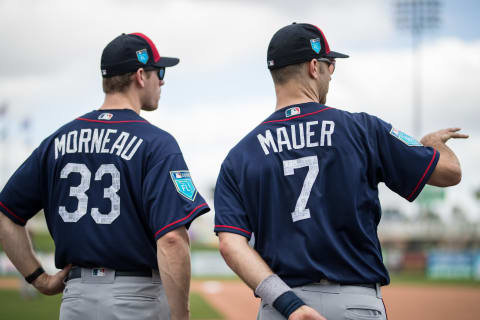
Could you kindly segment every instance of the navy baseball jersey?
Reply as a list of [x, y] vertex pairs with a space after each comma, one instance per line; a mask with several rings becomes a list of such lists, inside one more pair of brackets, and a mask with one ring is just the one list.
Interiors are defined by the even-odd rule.
[[363, 113], [350, 113], [315, 103], [305, 103], [278, 110], [251, 132], [232, 149], [222, 164], [215, 191], [215, 232], [232, 232], [249, 238], [255, 234], [255, 248], [268, 265], [289, 285], [294, 287], [326, 279], [344, 284], [389, 283], [389, 275], [383, 263], [377, 228], [381, 215], [380, 203], [378, 197], [378, 183], [383, 182], [393, 191], [410, 201], [414, 200], [427, 182], [439, 159], [439, 153], [432, 148], [422, 146], [419, 142], [376, 117]]
[[166, 233], [183, 225], [188, 227], [195, 218], [209, 211], [209, 207], [195, 187], [179, 147], [171, 135], [149, 123], [133, 111], [123, 110], [93, 111], [67, 124], [43, 141], [40, 145], [12, 176], [0, 194], [0, 210], [15, 223], [23, 225], [43, 207], [49, 231], [55, 243], [55, 262], [57, 269], [69, 264], [85, 267], [105, 267], [123, 271], [149, 269], [158, 269], [156, 257], [156, 240]]

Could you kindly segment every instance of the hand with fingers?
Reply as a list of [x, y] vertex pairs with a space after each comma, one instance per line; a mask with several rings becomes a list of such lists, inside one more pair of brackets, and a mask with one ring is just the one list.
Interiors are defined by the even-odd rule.
[[53, 275], [50, 275], [46, 273], [41, 274], [38, 278], [33, 281], [32, 284], [37, 290], [46, 295], [54, 295], [62, 292], [65, 286], [64, 281], [68, 274], [72, 266], [68, 265], [62, 270]]
[[450, 139], [465, 139], [469, 137], [467, 134], [459, 133], [460, 128], [447, 128], [426, 135], [421, 139], [421, 143], [425, 146], [434, 148], [439, 152], [440, 156], [434, 170], [427, 183], [434, 186], [441, 187], [446, 187], [455, 185], [460, 183], [462, 175], [461, 170], [461, 166], [459, 160], [455, 154], [445, 143]]
[[459, 139], [464, 139], [469, 137], [469, 135], [457, 132], [461, 130], [460, 128], [446, 128], [448, 129], [443, 129], [426, 135], [422, 138], [420, 142], [424, 145], [427, 146], [434, 146], [438, 144], [439, 143], [445, 144], [449, 139], [456, 139], [461, 138]]
[[312, 308], [305, 305], [303, 305], [292, 313], [288, 319], [289, 320], [327, 320], [326, 318], [322, 316], [322, 315]]

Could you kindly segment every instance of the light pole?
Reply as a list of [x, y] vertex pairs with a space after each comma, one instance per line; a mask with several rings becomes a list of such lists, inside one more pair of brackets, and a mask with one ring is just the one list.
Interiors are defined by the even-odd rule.
[[441, 0], [396, 0], [396, 20], [398, 28], [402, 30], [407, 30], [411, 32], [412, 38], [412, 53], [413, 62], [412, 66], [413, 76], [413, 106], [414, 110], [413, 115], [413, 128], [414, 134], [418, 139], [422, 132], [422, 64], [421, 45], [423, 38], [423, 34], [427, 31], [437, 29], [440, 24], [440, 20]]
[[8, 134], [8, 126], [7, 128], [8, 123], [7, 119], [8, 109], [8, 103], [3, 101], [0, 105], [0, 150], [0, 154], [1, 152], [0, 159], [0, 190], [6, 182], [7, 169], [6, 158], [7, 154], [6, 145], [6, 141]]

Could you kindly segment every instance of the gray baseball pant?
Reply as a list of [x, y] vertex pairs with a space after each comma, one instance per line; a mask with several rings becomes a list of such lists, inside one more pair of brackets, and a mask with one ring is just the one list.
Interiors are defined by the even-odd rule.
[[[293, 288], [293, 291], [310, 307], [316, 310], [328, 320], [387, 320], [386, 312], [381, 293], [380, 286], [376, 285], [376, 289], [359, 286], [345, 285], [336, 284], [329, 282], [323, 283], [316, 283]], [[277, 310], [262, 301], [257, 318], [257, 320], [267, 320], [286, 319]]]
[[67, 281], [63, 294], [60, 310], [60, 320], [170, 320], [170, 313], [164, 289], [159, 278], [158, 273], [153, 273], [153, 277], [133, 277], [127, 276], [115, 277], [115, 271], [105, 269], [101, 276], [92, 274], [91, 269], [82, 268], [82, 274], [81, 278], [73, 279]]

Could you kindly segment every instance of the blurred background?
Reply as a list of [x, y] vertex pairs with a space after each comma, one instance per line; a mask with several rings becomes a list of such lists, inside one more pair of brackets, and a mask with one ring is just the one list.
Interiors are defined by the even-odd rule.
[[[101, 86], [100, 57], [106, 44], [121, 33], [144, 32], [157, 45], [160, 55], [180, 57], [180, 65], [167, 69], [159, 110], [141, 116], [175, 136], [181, 147], [197, 187], [212, 208], [214, 186], [221, 163], [229, 150], [245, 135], [274, 111], [275, 99], [272, 81], [266, 65], [267, 46], [273, 34], [280, 28], [295, 21], [315, 24], [324, 31], [332, 50], [348, 54], [351, 58], [338, 60], [327, 100], [329, 106], [353, 112], [365, 112], [376, 115], [403, 131], [420, 138], [425, 134], [442, 128], [459, 127], [471, 136], [468, 140], [450, 141], [449, 145], [459, 157], [463, 171], [463, 180], [458, 186], [442, 189], [427, 186], [414, 203], [409, 203], [381, 185], [379, 191], [384, 214], [378, 230], [383, 248], [384, 260], [395, 281], [449, 283], [480, 287], [480, 128], [480, 24], [479, 20], [480, 2], [475, 0], [330, 0], [320, 1], [254, 0], [96, 1], [24, 0], [20, 1], [0, 0], [0, 188], [37, 145], [60, 126], [76, 117], [99, 107], [104, 97]], [[195, 279], [235, 278], [216, 251], [217, 239], [213, 232], [213, 211], [195, 221], [190, 231], [192, 239], [192, 269]], [[53, 244], [40, 213], [27, 224], [44, 265], [53, 272]], [[0, 274], [6, 281], [18, 276], [5, 254], [0, 251]], [[24, 297], [34, 296], [28, 286], [24, 286]], [[1, 298], [0, 309], [8, 306], [6, 298]], [[209, 282], [212, 293], [219, 288]]]

